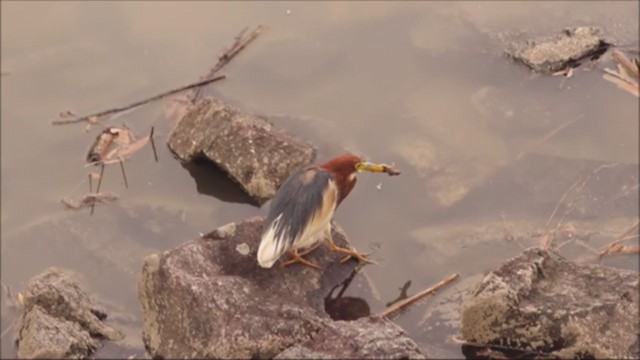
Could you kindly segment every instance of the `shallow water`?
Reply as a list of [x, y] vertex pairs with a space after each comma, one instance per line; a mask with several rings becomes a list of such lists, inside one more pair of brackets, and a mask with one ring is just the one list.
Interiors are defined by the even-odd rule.
[[[572, 79], [536, 76], [503, 56], [502, 33], [546, 34], [577, 25], [601, 26], [620, 46], [638, 46], [638, 2], [331, 2], [192, 2], [2, 2], [1, 58], [3, 75], [1, 81], [2, 281], [18, 291], [30, 277], [53, 265], [70, 268], [84, 275], [91, 290], [130, 313], [140, 314], [135, 292], [137, 263], [146, 254], [167, 249], [228, 222], [266, 213], [266, 208], [253, 207], [233, 184], [210, 168], [185, 169], [172, 156], [164, 144], [169, 128], [161, 101], [120, 116], [113, 124], [125, 123], [141, 136], [155, 125], [160, 162], [155, 163], [149, 146], [126, 163], [129, 190], [125, 189], [117, 167], [107, 168], [102, 189], [120, 194], [117, 204], [96, 208], [96, 214], [63, 211], [59, 198], [88, 192], [84, 157], [99, 128], [83, 133], [84, 125], [54, 127], [49, 124], [63, 109], [85, 114], [128, 103], [195, 80], [207, 70], [243, 27], [264, 24], [270, 29], [221, 72], [229, 78], [215, 85], [215, 92], [235, 103], [272, 117], [275, 124], [318, 145], [320, 161], [349, 149], [376, 161], [394, 163], [405, 172], [397, 178], [364, 174], [335, 217], [359, 250], [375, 249], [379, 265], [366, 268], [382, 303], [372, 303], [374, 313], [398, 296], [398, 288], [411, 279], [410, 295], [457, 271], [465, 277], [485, 271], [522, 251], [519, 245], [502, 241], [502, 237], [470, 244], [439, 243], [438, 233], [466, 224], [505, 223], [524, 218], [543, 225], [554, 205], [542, 211], [529, 207], [516, 190], [507, 189], [490, 194], [522, 211], [483, 207], [488, 197], [476, 196], [460, 206], [447, 208], [517, 159], [517, 155], [553, 129], [573, 119], [579, 119], [531, 151], [571, 158], [638, 164], [638, 99], [602, 80], [602, 67], [614, 67], [606, 58], [591, 71], [578, 70]], [[101, 233], [96, 243], [42, 233], [52, 221], [79, 234]], [[431, 300], [397, 318], [412, 335], [419, 337], [416, 320]], [[636, 256], [613, 258], [607, 265], [637, 269]], [[2, 357], [13, 356], [9, 334], [2, 338]], [[2, 331], [13, 319], [2, 297]], [[462, 356], [458, 345], [447, 345], [448, 356]], [[128, 257], [118, 258], [120, 248], [127, 248]], [[429, 354], [430, 344], [418, 339]], [[619, 222], [619, 233], [630, 223]], [[637, 218], [637, 210], [624, 216]], [[555, 189], [562, 195], [567, 185]], [[94, 250], [96, 259], [86, 258]]]

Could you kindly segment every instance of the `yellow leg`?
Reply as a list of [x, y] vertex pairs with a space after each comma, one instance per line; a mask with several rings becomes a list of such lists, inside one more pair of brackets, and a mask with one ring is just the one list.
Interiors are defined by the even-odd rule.
[[298, 263], [312, 267], [316, 269], [320, 269], [320, 266], [305, 259], [301, 257], [305, 255], [306, 255], [317, 248], [319, 246], [314, 246], [300, 254], [296, 251], [298, 250], [290, 251], [289, 252], [289, 253], [292, 258], [291, 260], [287, 261], [281, 265], [281, 267], [285, 267], [293, 264]]
[[365, 264], [376, 264], [371, 260], [370, 260], [365, 257], [371, 254], [361, 254], [352, 249], [344, 248], [338, 246], [333, 242], [331, 232], [331, 228], [329, 225], [326, 231], [325, 230], [325, 235], [328, 242], [329, 248], [331, 251], [347, 255], [346, 257], [341, 260], [342, 264], [348, 260], [352, 257]]

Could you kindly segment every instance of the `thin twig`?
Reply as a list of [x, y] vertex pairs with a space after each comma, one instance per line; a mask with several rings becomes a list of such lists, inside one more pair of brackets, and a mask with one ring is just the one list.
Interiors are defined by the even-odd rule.
[[4, 337], [14, 326], [16, 323], [18, 319], [18, 316], [16, 316], [6, 329], [0, 334], [0, 338]]
[[516, 159], [520, 159], [523, 156], [542, 144], [543, 143], [548, 140], [559, 132], [573, 123], [581, 119], [585, 115], [582, 114], [560, 125], [553, 129], [543, 137], [527, 146], [521, 153], [517, 155]]
[[92, 177], [90, 172], [88, 175], [89, 191], [91, 194], [92, 190]]
[[[243, 37], [248, 28], [244, 28], [236, 38], [234, 43], [223, 55], [218, 58], [218, 61], [215, 66], [208, 71], [201, 79], [207, 79], [212, 77], [225, 66], [247, 46], [261, 34], [267, 27], [260, 25], [247, 36]], [[197, 101], [201, 93], [201, 88], [198, 88], [191, 91], [192, 92], [185, 97], [193, 104]]]
[[[563, 224], [565, 218], [574, 210], [577, 197], [594, 175], [605, 168], [610, 168], [619, 165], [619, 163], [613, 163], [609, 164], [604, 164], [599, 166], [590, 173], [583, 179], [579, 179], [574, 182], [563, 195], [557, 204], [546, 224], [544, 234], [541, 238], [541, 248], [546, 249], [550, 247], [556, 232], [560, 229]], [[564, 202], [568, 195], [574, 188], [576, 189], [572, 200], [566, 208], [556, 226], [553, 230], [549, 231], [549, 227], [559, 208]]]
[[152, 125], [149, 137], [152, 147], [155, 161], [156, 163], [158, 162], [158, 158], [153, 136], [154, 134], [154, 128]]
[[135, 102], [131, 104], [106, 110], [101, 112], [73, 119], [64, 120], [60, 119], [52, 121], [52, 125], [60, 125], [84, 122], [92, 123], [90, 119], [97, 119], [99, 120], [107, 115], [109, 115], [121, 112], [126, 111], [153, 101], [160, 99], [173, 94], [194, 88], [203, 86], [226, 78], [222, 75], [214, 78], [203, 80], [174, 89], [162, 93], [146, 99]]
[[[599, 252], [599, 257], [601, 258], [612, 253], [621, 251], [624, 247], [620, 246], [620, 243], [626, 240], [632, 239], [638, 236], [630, 236], [630, 233], [636, 229], [637, 229], [640, 223], [640, 219], [637, 220], [630, 226], [626, 229], [615, 239], [610, 243], [603, 247]], [[620, 247], [617, 249], [615, 248]], [[616, 249], [616, 251], [613, 250]]]
[[378, 315], [381, 317], [390, 317], [395, 313], [417, 301], [433, 293], [442, 287], [448, 284], [460, 276], [456, 273], [454, 273], [431, 287], [409, 297], [387, 308]]
[[[103, 165], [102, 163], [101, 168], [100, 175], [98, 181], [98, 183], [96, 189], [96, 194], [99, 193], [102, 180], [105, 167], [104, 163]], [[93, 215], [95, 207], [95, 204], [92, 204], [91, 208], [90, 215]]]
[[124, 167], [124, 161], [123, 159], [119, 159], [121, 160], [119, 161], [123, 177], [125, 185], [125, 186], [128, 190], [128, 183], [125, 170]]

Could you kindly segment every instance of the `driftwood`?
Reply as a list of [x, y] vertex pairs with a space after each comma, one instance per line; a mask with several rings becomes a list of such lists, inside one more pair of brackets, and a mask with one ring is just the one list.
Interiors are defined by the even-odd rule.
[[209, 79], [203, 80], [174, 89], [162, 93], [142, 100], [137, 101], [131, 104], [106, 110], [93, 114], [71, 119], [60, 119], [52, 121], [52, 125], [61, 125], [85, 122], [90, 123], [96, 123], [99, 121], [104, 120], [107, 116], [126, 111], [165, 97], [190, 89], [203, 86], [226, 78], [224, 75]]

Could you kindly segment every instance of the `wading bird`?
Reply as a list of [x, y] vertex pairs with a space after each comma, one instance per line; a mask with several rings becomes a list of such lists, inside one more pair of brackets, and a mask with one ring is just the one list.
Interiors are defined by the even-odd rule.
[[[327, 240], [330, 250], [347, 256], [343, 261], [353, 257], [364, 263], [372, 263], [365, 256], [351, 249], [339, 247], [333, 242], [331, 234], [331, 220], [336, 209], [352, 190], [356, 182], [356, 173], [362, 171], [385, 173], [392, 175], [400, 174], [387, 165], [369, 163], [352, 154], [344, 154], [322, 164], [310, 166], [296, 171], [282, 184], [271, 203], [257, 254], [258, 265], [268, 269], [285, 253], [289, 253], [292, 259], [282, 264], [286, 266], [298, 262], [315, 268], [319, 266], [301, 257], [317, 248], [323, 239]], [[308, 249], [300, 254], [301, 249]]]

